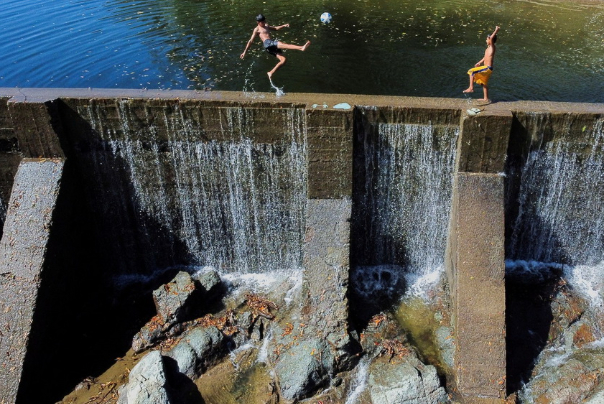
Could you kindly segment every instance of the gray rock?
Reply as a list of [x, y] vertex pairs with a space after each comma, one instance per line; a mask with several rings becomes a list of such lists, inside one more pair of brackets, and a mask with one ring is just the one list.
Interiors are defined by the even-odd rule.
[[212, 270], [210, 271], [204, 272], [196, 275], [195, 278], [198, 281], [204, 292], [204, 295], [213, 295], [219, 287], [221, 285], [222, 281], [219, 275], [216, 271]]
[[166, 356], [170, 357], [175, 360], [178, 372], [184, 374], [191, 379], [194, 379], [200, 375], [204, 369], [216, 363], [224, 352], [224, 348], [225, 336], [215, 327], [204, 328], [198, 327], [187, 332], [176, 346], [166, 353]]
[[188, 343], [192, 348], [198, 357], [201, 358], [211, 356], [212, 352], [219, 350], [222, 346], [224, 341], [224, 335], [215, 327], [207, 327], [209, 328], [198, 327], [189, 332], [182, 338], [181, 343]]
[[520, 392], [519, 397], [523, 403], [544, 402], [556, 404], [584, 402], [589, 399], [595, 399], [596, 393], [602, 390], [602, 374], [604, 370], [604, 348], [585, 348], [571, 352], [559, 351], [557, 355], [541, 355], [537, 365], [534, 370], [534, 377], [524, 387]]
[[[354, 338], [351, 334], [347, 333], [341, 334], [329, 333], [326, 338], [333, 351], [335, 362], [337, 365], [336, 372], [346, 371], [351, 370], [355, 367], [359, 360], [360, 354], [362, 350], [360, 343], [358, 342], [358, 338]], [[356, 331], [353, 335], [356, 336]]]
[[412, 355], [402, 359], [395, 358], [390, 362], [384, 357], [376, 359], [370, 366], [368, 385], [371, 398], [373, 404], [419, 404], [442, 403], [448, 402], [445, 390], [440, 385], [436, 370], [433, 366], [426, 365]]
[[279, 355], [275, 368], [275, 372], [279, 381], [282, 395], [285, 399], [292, 400], [300, 399], [308, 396], [314, 392], [320, 387], [326, 385], [334, 371], [333, 358], [330, 350], [325, 341], [319, 340], [305, 340], [287, 350]]
[[142, 351], [147, 348], [151, 347], [156, 344], [159, 340], [163, 338], [165, 325], [159, 317], [155, 316], [153, 319], [143, 326], [139, 332], [133, 337], [132, 348], [134, 352], [138, 353]]
[[194, 306], [195, 300], [199, 293], [193, 280], [187, 272], [180, 271], [172, 281], [164, 285], [153, 291], [153, 297], [157, 311], [157, 313], [166, 324], [172, 324], [188, 320], [188, 316], [191, 311], [191, 307]]
[[167, 391], [167, 386], [166, 373], [164, 367], [163, 359], [159, 351], [153, 351], [146, 355], [132, 370], [129, 375], [129, 380], [127, 384], [120, 389], [118, 404], [167, 404], [171, 402]]
[[167, 353], [166, 356], [173, 358], [176, 362], [178, 372], [184, 374], [191, 379], [193, 379], [197, 376], [197, 365], [199, 361], [196, 352], [187, 341], [182, 341]]

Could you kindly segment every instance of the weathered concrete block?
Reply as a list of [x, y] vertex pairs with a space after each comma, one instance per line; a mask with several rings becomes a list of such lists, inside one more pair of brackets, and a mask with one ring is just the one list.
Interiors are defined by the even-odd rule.
[[316, 110], [308, 109], [306, 115], [307, 124], [308, 180], [308, 198], [338, 199], [352, 195], [352, 164], [353, 142], [353, 111]]
[[456, 344], [455, 363], [455, 377], [459, 392], [469, 400], [504, 400], [506, 390], [505, 300], [504, 229], [503, 179], [500, 175], [488, 174], [458, 173], [455, 178], [448, 250], [448, 271], [454, 310]]
[[16, 399], [21, 378], [41, 280], [45, 262], [53, 211], [56, 205], [64, 160], [24, 159], [21, 163], [16, 175], [5, 221], [3, 235], [0, 244], [0, 402], [14, 403]]
[[330, 341], [330, 345], [334, 350], [333, 354], [339, 364], [344, 367], [350, 365], [350, 356], [356, 352], [357, 344], [349, 338], [348, 309], [348, 302], [347, 293], [349, 285], [349, 254], [351, 202], [348, 198], [340, 200], [309, 200], [307, 208], [307, 226], [304, 247], [304, 280], [309, 290], [308, 312], [310, 316], [304, 321], [315, 328], [319, 336]]
[[461, 133], [458, 141], [457, 160], [457, 171], [466, 172], [499, 173], [504, 171], [506, 157], [513, 117], [510, 111], [494, 110], [492, 111], [484, 111], [476, 116], [462, 116], [461, 121]]
[[19, 149], [24, 156], [33, 158], [42, 157], [52, 157], [61, 158], [65, 157], [58, 138], [53, 127], [53, 120], [50, 110], [53, 106], [53, 102], [43, 103], [15, 102], [9, 102], [8, 107], [14, 131], [19, 143]]

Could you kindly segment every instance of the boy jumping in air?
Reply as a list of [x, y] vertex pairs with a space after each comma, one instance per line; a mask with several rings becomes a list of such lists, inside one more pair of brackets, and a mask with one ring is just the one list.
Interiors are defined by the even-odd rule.
[[495, 44], [497, 39], [497, 33], [501, 27], [496, 26], [492, 34], [488, 35], [486, 41], [487, 47], [483, 58], [475, 64], [475, 67], [468, 70], [469, 80], [470, 81], [469, 86], [463, 93], [472, 93], [474, 90], [473, 86], [475, 82], [483, 86], [484, 98], [480, 101], [489, 102], [488, 93], [488, 82], [493, 69], [493, 62], [496, 50]]
[[274, 27], [266, 24], [264, 15], [260, 14], [256, 18], [257, 26], [253, 31], [252, 35], [240, 57], [242, 59], [244, 58], [248, 49], [257, 35], [259, 35], [264, 47], [267, 52], [277, 57], [279, 61], [273, 69], [267, 73], [270, 80], [273, 74], [287, 61], [283, 54], [282, 49], [290, 49], [304, 51], [309, 47], [311, 41], [307, 41], [305, 45], [301, 46], [288, 44], [270, 38], [270, 31], [274, 31], [289, 27], [289, 24], [286, 24]]

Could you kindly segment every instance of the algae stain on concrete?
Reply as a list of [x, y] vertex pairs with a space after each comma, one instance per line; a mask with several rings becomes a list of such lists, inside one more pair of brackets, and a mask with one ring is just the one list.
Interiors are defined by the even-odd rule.
[[[436, 367], [439, 376], [449, 378], [451, 374], [451, 361], [448, 357], [452, 352], [453, 344], [452, 337], [450, 337], [450, 329], [442, 313], [429, 306], [424, 300], [418, 297], [410, 297], [403, 299], [394, 314], [397, 321], [401, 327], [406, 333], [411, 344], [417, 348], [424, 361]], [[443, 336], [443, 330], [448, 335]]]

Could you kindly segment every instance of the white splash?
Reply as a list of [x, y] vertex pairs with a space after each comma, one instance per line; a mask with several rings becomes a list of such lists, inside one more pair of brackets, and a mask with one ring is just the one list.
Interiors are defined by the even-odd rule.
[[598, 264], [593, 266], [583, 265], [579, 265], [572, 267], [569, 266], [565, 267], [564, 274], [568, 282], [578, 291], [580, 295], [588, 300], [591, 306], [598, 309], [602, 309], [604, 306], [604, 299], [603, 295], [604, 289], [604, 279], [602, 275], [604, 270], [604, 260]]
[[574, 266], [557, 263], [548, 263], [531, 260], [527, 261], [523, 260], [506, 260], [505, 262], [507, 275], [515, 275], [540, 282], [556, 276], [562, 276], [579, 296], [587, 300], [593, 309], [600, 310], [604, 309], [604, 279], [601, 274], [604, 273], [604, 261], [594, 265], [578, 265]]
[[259, 349], [257, 357], [257, 363], [263, 363], [268, 364], [268, 348], [272, 339], [272, 331], [269, 331], [267, 335], [266, 335], [260, 348]]
[[366, 388], [368, 375], [368, 371], [371, 360], [368, 356], [364, 356], [359, 362], [355, 369], [355, 373], [352, 377], [349, 393], [346, 399], [345, 404], [353, 404], [357, 403], [360, 396]]
[[282, 87], [280, 88], [274, 85], [275, 84], [271, 81], [273, 80], [269, 78], [270, 83], [272, 88], [275, 90], [277, 98], [278, 97], [285, 95], [285, 94], [282, 89], [284, 88]]
[[428, 292], [436, 286], [440, 280], [444, 272], [444, 266], [439, 266], [429, 272], [419, 274], [413, 273], [406, 273], [405, 277], [407, 284], [406, 296], [419, 297], [424, 299], [428, 299]]

